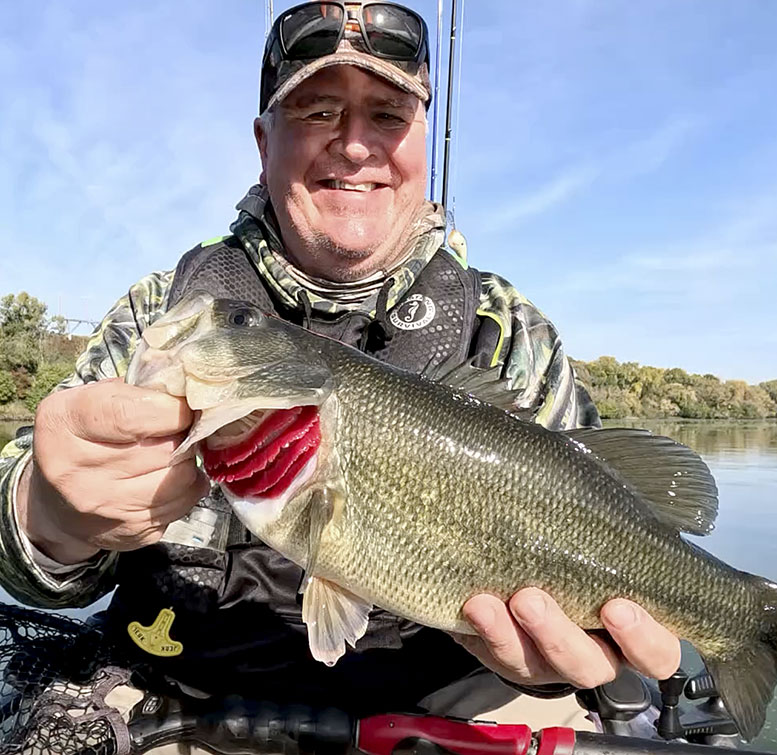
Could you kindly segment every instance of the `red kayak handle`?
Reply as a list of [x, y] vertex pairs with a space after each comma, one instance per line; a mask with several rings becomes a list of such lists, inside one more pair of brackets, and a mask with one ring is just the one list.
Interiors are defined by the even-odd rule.
[[[433, 743], [441, 748], [457, 755], [526, 755], [532, 742], [532, 732], [529, 726], [521, 724], [504, 724], [439, 717], [424, 715], [391, 714], [373, 716], [359, 721], [356, 736], [356, 743], [359, 750], [370, 755], [391, 755], [402, 741], [423, 740]], [[543, 730], [540, 734], [537, 755], [570, 755], [574, 748], [575, 734], [572, 729], [553, 728]]]

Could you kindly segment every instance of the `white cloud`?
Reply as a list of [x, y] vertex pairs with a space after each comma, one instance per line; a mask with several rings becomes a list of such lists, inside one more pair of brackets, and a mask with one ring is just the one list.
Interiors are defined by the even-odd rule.
[[564, 202], [572, 196], [582, 191], [593, 183], [599, 175], [599, 171], [595, 166], [581, 165], [567, 170], [529, 194], [520, 195], [515, 199], [500, 207], [493, 215], [490, 221], [490, 229], [494, 232], [502, 231], [529, 217], [541, 214]]
[[488, 224], [490, 232], [501, 232], [529, 218], [548, 212], [575, 196], [584, 192], [595, 183], [604, 181], [621, 182], [658, 170], [688, 137], [697, 122], [691, 118], [676, 116], [639, 139], [623, 144], [613, 144], [586, 162], [569, 166], [549, 181], [541, 185], [531, 192], [522, 194], [490, 213]]

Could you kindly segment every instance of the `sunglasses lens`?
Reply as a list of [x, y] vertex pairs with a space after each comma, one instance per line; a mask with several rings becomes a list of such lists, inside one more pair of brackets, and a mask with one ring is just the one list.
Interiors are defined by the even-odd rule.
[[280, 31], [286, 50], [286, 58], [292, 60], [319, 58], [335, 51], [343, 22], [343, 10], [340, 6], [311, 2], [309, 6], [299, 7], [286, 14], [281, 23]]
[[406, 60], [412, 60], [418, 52], [423, 35], [422, 24], [418, 17], [402, 8], [387, 4], [371, 4], [363, 10], [364, 30], [375, 53], [389, 57]]

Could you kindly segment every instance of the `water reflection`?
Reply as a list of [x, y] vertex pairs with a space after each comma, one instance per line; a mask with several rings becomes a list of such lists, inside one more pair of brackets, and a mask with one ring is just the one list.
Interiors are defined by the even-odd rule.
[[703, 456], [714, 456], [724, 453], [745, 452], [749, 454], [777, 456], [777, 421], [771, 420], [737, 421], [710, 421], [670, 420], [628, 420], [606, 421], [604, 426], [611, 427], [620, 426], [643, 427], [657, 434], [669, 436], [693, 448]]

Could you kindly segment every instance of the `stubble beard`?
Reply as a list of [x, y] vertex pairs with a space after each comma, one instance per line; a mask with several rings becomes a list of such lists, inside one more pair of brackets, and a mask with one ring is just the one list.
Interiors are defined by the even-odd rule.
[[320, 267], [326, 266], [326, 273], [319, 272], [317, 276], [337, 282], [351, 282], [369, 277], [380, 270], [389, 269], [398, 261], [408, 254], [419, 233], [419, 220], [423, 213], [424, 204], [422, 201], [400, 234], [390, 241], [378, 241], [361, 248], [346, 247], [338, 243], [330, 236], [320, 230], [312, 230], [305, 240], [309, 257], [318, 261]]

